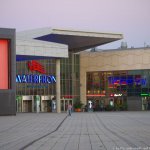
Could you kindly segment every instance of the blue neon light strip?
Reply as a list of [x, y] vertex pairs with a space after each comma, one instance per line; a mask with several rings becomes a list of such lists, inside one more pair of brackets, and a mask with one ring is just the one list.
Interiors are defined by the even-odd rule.
[[108, 78], [109, 84], [125, 84], [126, 82], [127, 85], [131, 85], [135, 83], [137, 85], [141, 85], [145, 86], [146, 84], [146, 78], [142, 79], [144, 78], [135, 78], [135, 79], [132, 77], [127, 77], [126, 79], [119, 77], [110, 77]]

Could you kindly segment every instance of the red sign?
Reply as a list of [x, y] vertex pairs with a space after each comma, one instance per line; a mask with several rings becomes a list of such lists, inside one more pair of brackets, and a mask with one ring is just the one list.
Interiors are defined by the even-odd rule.
[[40, 73], [45, 74], [46, 72], [44, 68], [44, 66], [43, 66], [38, 62], [34, 60], [28, 62], [28, 66], [31, 72], [36, 71]]
[[9, 87], [9, 83], [8, 85], [9, 81], [8, 83], [9, 78], [8, 76], [9, 72], [8, 70], [9, 66], [7, 65], [9, 65], [8, 61], [9, 63], [8, 58], [9, 58], [8, 54], [9, 56], [8, 49], [8, 40], [0, 40], [0, 89], [8, 89]]

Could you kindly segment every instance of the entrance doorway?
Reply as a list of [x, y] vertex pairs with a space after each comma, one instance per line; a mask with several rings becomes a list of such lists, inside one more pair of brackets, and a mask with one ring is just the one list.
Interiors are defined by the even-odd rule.
[[23, 100], [23, 112], [32, 112], [32, 100]]
[[32, 112], [32, 96], [22, 96], [22, 112]]
[[73, 105], [73, 100], [71, 99], [61, 99], [61, 112], [66, 112], [67, 110], [67, 108], [69, 104]]
[[51, 112], [51, 106], [50, 108], [51, 100], [42, 100], [42, 105], [41, 103], [42, 107], [41, 109], [43, 109], [40, 111], [45, 112]]
[[150, 110], [150, 97], [142, 97], [142, 110]]
[[41, 96], [41, 112], [52, 112], [51, 101], [51, 96], [47, 96], [49, 95], [45, 96]]
[[35, 95], [34, 98], [34, 112], [40, 112], [41, 110], [41, 103], [40, 96], [39, 95]]

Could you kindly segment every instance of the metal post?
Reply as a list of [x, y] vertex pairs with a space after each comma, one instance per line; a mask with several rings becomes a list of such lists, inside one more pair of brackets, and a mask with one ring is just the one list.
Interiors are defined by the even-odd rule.
[[60, 59], [56, 59], [56, 95], [57, 109], [57, 113], [58, 113], [62, 112], [60, 110]]

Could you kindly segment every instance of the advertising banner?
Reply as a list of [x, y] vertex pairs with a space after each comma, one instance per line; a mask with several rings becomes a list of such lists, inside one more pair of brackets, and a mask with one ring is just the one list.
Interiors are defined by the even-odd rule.
[[8, 51], [8, 40], [6, 40], [0, 39], [0, 89], [9, 89], [9, 80], [8, 76], [9, 72], [8, 69], [9, 71], [9, 59], [7, 58], [9, 58], [8, 54], [9, 56]]

